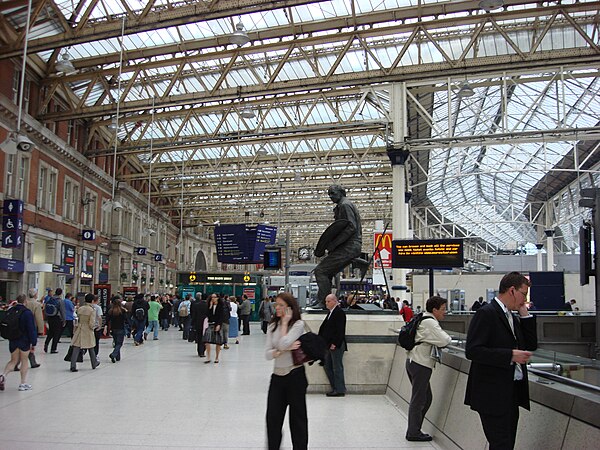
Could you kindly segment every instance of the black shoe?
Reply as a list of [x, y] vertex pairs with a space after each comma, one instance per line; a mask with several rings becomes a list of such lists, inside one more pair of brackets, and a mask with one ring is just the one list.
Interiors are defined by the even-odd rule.
[[47, 346], [44, 346], [44, 349], [43, 349], [46, 354], [48, 351], [48, 350]]
[[31, 366], [32, 370], [34, 368], [40, 367], [42, 365], [38, 363], [35, 364], [32, 364]]
[[78, 372], [78, 369], [75, 368], [71, 368], [70, 371], [73, 372]]
[[53, 354], [57, 354], [59, 352], [57, 351], [52, 351], [49, 353]]
[[20, 367], [19, 366], [15, 366], [14, 371], [16, 372], [20, 371]]
[[341, 393], [333, 391], [331, 392], [329, 392], [325, 395], [328, 397], [345, 397], [345, 393]]
[[115, 357], [111, 355], [109, 356], [112, 363], [115, 363], [116, 361]]
[[414, 442], [421, 442], [432, 441], [432, 436], [428, 435], [429, 434], [422, 433], [421, 435], [415, 436], [406, 436], [406, 440]]

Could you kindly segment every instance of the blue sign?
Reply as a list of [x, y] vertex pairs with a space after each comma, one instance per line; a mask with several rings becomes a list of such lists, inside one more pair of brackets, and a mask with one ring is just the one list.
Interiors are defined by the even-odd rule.
[[139, 247], [135, 249], [136, 255], [143, 256], [145, 256], [147, 253], [147, 248], [143, 247]]
[[275, 244], [276, 237], [277, 231], [277, 227], [260, 224], [256, 228], [255, 241], [253, 253], [253, 262], [263, 263], [263, 255], [265, 250], [267, 246], [271, 246]]
[[22, 200], [5, 199], [3, 202], [3, 215], [10, 215], [14, 216], [23, 214], [24, 204]]
[[23, 230], [23, 221], [22, 217], [5, 215], [2, 220], [2, 230], [6, 231]]
[[96, 234], [95, 230], [82, 230], [82, 240], [85, 241], [94, 241], [96, 238]]
[[155, 254], [154, 257], [154, 261], [159, 262], [163, 261], [162, 254]]
[[74, 271], [72, 266], [63, 265], [59, 265], [53, 264], [52, 267], [52, 272], [61, 274], [72, 275]]
[[14, 231], [2, 231], [2, 248], [21, 248], [23, 243], [23, 238], [22, 231], [18, 230]]
[[0, 258], [0, 269], [9, 272], [17, 272], [21, 273], [24, 272], [24, 262], [22, 261], [4, 258]]

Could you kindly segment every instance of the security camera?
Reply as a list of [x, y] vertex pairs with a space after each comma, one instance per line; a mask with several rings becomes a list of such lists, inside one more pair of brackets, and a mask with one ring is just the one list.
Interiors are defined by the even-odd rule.
[[113, 206], [113, 210], [115, 211], [119, 211], [123, 210], [123, 205], [118, 201], [114, 201]]
[[17, 149], [21, 151], [27, 152], [31, 151], [34, 145], [32, 141], [26, 136], [21, 134], [17, 136]]
[[149, 236], [154, 236], [156, 233], [156, 231], [150, 228], [150, 229], [147, 230]]

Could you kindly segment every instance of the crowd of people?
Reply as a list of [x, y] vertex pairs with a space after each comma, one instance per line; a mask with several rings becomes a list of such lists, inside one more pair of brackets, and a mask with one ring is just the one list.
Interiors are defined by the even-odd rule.
[[[108, 357], [113, 364], [121, 361], [121, 349], [126, 338], [133, 338], [133, 346], [139, 346], [149, 339], [159, 340], [159, 330], [167, 331], [173, 327], [181, 331], [183, 339], [197, 344], [198, 357], [207, 358], [206, 362], [218, 363], [222, 347], [228, 350], [230, 342], [240, 343], [239, 335], [250, 335], [249, 319], [253, 307], [246, 294], [240, 297], [217, 294], [196, 294], [195, 298], [188, 294], [183, 299], [176, 295], [161, 295], [139, 294], [127, 302], [119, 295], [115, 295], [103, 310], [96, 295], [89, 293], [79, 300], [69, 293], [63, 294], [61, 287], [54, 290], [47, 288], [43, 297], [39, 298], [37, 289], [31, 288], [27, 295], [20, 295], [6, 307], [5, 318], [14, 317], [12, 334], [8, 337], [11, 359], [0, 375], [0, 391], [4, 390], [6, 378], [10, 372], [19, 371], [21, 376], [20, 391], [31, 390], [32, 386], [26, 382], [28, 369], [40, 367], [34, 355], [38, 339], [45, 336], [43, 348], [44, 353], [57, 354], [59, 341], [65, 337], [70, 338], [70, 346], [64, 360], [70, 362], [70, 372], [78, 372], [77, 363], [83, 361], [83, 355], [88, 353], [92, 369], [99, 365], [100, 338], [112, 336], [112, 350]], [[273, 309], [271, 297], [261, 303], [261, 316], [271, 317]], [[215, 348], [213, 361], [211, 357], [211, 346]]]

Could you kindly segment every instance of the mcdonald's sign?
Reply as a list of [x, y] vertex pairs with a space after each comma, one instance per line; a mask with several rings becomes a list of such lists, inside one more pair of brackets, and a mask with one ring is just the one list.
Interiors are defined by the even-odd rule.
[[386, 232], [385, 235], [376, 232], [374, 235], [374, 248], [376, 248], [380, 251], [376, 251], [373, 263], [373, 269], [381, 269], [382, 267], [385, 269], [392, 269], [392, 232]]

